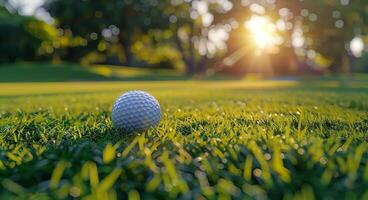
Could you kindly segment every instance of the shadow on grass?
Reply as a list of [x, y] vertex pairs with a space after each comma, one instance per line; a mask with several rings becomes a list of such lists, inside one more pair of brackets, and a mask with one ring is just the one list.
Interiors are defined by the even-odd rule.
[[39, 96], [46, 97], [60, 96], [67, 95], [75, 95], [94, 94], [107, 94], [116, 92], [120, 92], [123, 90], [119, 89], [111, 89], [113, 90], [95, 91], [89, 91], [83, 92], [79, 91], [73, 92], [58, 92], [46, 93], [30, 94], [18, 95], [14, 95], [0, 96], [0, 99], [10, 99], [14, 98], [31, 97], [41, 97]]
[[[105, 69], [109, 70], [113, 69], [119, 71], [119, 75], [99, 73], [94, 70], [93, 66], [89, 67], [84, 67], [77, 64], [69, 63], [64, 63], [55, 65], [48, 63], [17, 63], [15, 64], [4, 64], [0, 65], [0, 83], [7, 83], [46, 82], [67, 82], [76, 81], [80, 82], [87, 81], [158, 81], [188, 80], [189, 77], [172, 72], [170, 73], [160, 73], [152, 69], [123, 67], [114, 67], [106, 66]], [[132, 70], [136, 70], [138, 74], [128, 74]]]

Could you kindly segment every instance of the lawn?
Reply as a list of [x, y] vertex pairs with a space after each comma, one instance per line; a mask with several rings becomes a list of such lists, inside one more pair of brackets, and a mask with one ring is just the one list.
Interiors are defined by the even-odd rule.
[[[368, 199], [368, 80], [343, 81], [321, 80], [313, 83], [290, 81], [207, 81], [203, 82], [189, 81], [163, 82], [81, 82], [59, 83], [0, 83], [0, 199], [59, 199], [64, 198], [111, 199], [290, 199]], [[109, 112], [114, 101], [122, 92], [134, 89], [147, 90], [161, 102], [163, 117], [159, 127], [140, 134], [127, 134], [113, 128]]]

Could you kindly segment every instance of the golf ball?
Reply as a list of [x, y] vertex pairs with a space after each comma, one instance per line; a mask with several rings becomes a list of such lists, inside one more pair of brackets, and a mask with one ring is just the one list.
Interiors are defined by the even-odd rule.
[[113, 106], [112, 111], [112, 119], [113, 125], [117, 128], [122, 129], [128, 132], [141, 132], [158, 125], [161, 119], [161, 111], [159, 103], [153, 96], [146, 92], [142, 91], [130, 91], [125, 93], [118, 98]]

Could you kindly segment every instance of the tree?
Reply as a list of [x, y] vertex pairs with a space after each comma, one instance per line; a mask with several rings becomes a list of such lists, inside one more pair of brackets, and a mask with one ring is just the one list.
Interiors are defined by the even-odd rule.
[[[354, 36], [362, 34], [367, 28], [367, 12], [364, 5], [364, 0], [352, 1], [329, 0], [317, 1], [298, 1], [294, 0], [276, 1], [233, 1], [234, 5], [234, 9], [216, 17], [216, 21], [234, 18], [242, 25], [248, 19], [255, 15], [268, 17], [276, 24], [277, 22], [278, 33], [283, 39], [283, 44], [278, 47], [282, 49], [278, 57], [282, 54], [290, 54], [286, 57], [294, 58], [294, 62], [300, 72], [306, 71], [310, 71], [313, 66], [322, 64], [327, 66], [333, 71], [339, 71], [345, 64], [347, 60], [351, 60], [351, 56], [346, 47]], [[247, 32], [242, 28], [232, 31], [228, 44], [228, 48], [231, 49], [230, 54], [245, 45], [240, 42]], [[319, 62], [323, 59], [323, 63]]]
[[168, 18], [163, 11], [162, 8], [166, 1], [150, 0], [131, 0], [125, 1], [115, 0], [111, 0], [105, 6], [105, 22], [115, 26], [119, 29], [119, 33], [117, 37], [118, 42], [122, 46], [125, 58], [125, 65], [133, 65], [133, 60], [132, 45], [151, 30], [157, 29], [161, 29], [165, 28], [168, 22]]
[[37, 60], [41, 59], [44, 55], [40, 50], [45, 42], [51, 42], [56, 38], [57, 30], [53, 27], [45, 22], [39, 20], [33, 17], [19, 15], [16, 11], [10, 12], [3, 3], [0, 7], [0, 62], [14, 62], [20, 60]]
[[363, 32], [364, 27], [367, 27], [367, 12], [364, 6], [365, 2], [360, 0], [354, 1], [327, 0], [319, 1], [288, 1], [284, 1], [277, 5], [279, 9], [287, 8], [294, 17], [290, 21], [293, 25], [293, 32], [290, 32], [289, 37], [291, 39], [295, 31], [298, 27], [302, 32], [304, 44], [297, 48], [300, 49], [298, 57], [304, 57], [304, 63], [302, 62], [305, 66], [305, 60], [314, 62], [315, 63], [318, 57], [324, 57], [327, 62], [328, 67], [334, 72], [343, 71], [350, 71], [350, 62], [353, 58], [350, 51], [349, 46], [350, 41], [357, 35], [365, 34]]
[[225, 1], [219, 2], [215, 1], [195, 0], [188, 1], [174, 0], [166, 4], [165, 12], [169, 17], [170, 24], [169, 29], [172, 33], [171, 41], [175, 49], [180, 53], [186, 69], [187, 74], [192, 75], [196, 73], [202, 73], [207, 70], [208, 62], [213, 58], [224, 52], [226, 49], [225, 40], [227, 39], [229, 30], [222, 27], [222, 24], [213, 24], [214, 16], [219, 12], [226, 12], [231, 9], [232, 5], [229, 1]]
[[103, 11], [105, 1], [101, 0], [76, 1], [72, 0], [47, 0], [43, 6], [55, 20], [56, 25], [59, 29], [60, 32], [59, 36], [66, 38], [79, 38], [79, 42], [76, 42], [76, 45], [67, 45], [61, 54], [63, 59], [74, 61], [79, 61], [80, 59], [98, 48], [99, 41], [103, 39], [100, 34], [102, 29], [106, 28], [107, 26], [104, 22], [103, 18], [104, 10]]
[[85, 47], [79, 48], [75, 52], [74, 48], [70, 49], [69, 57], [77, 59], [93, 50], [99, 49], [102, 51], [108, 49], [99, 47], [108, 45], [113, 46], [117, 44], [122, 47], [122, 51], [124, 55], [126, 65], [132, 65], [134, 60], [132, 52], [132, 44], [149, 31], [153, 29], [162, 27], [165, 17], [160, 9], [160, 5], [158, 1], [146, 0], [127, 0], [129, 1], [113, 0], [108, 1], [100, 0], [87, 0], [83, 1], [65, 0], [48, 0], [44, 6], [56, 20], [57, 26], [85, 39], [87, 44]]

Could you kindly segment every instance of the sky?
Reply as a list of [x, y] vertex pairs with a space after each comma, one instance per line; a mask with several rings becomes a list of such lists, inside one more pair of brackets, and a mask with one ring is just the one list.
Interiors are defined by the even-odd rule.
[[12, 0], [10, 1], [12, 5], [18, 8], [20, 8], [20, 13], [23, 15], [33, 15], [40, 19], [45, 21], [52, 24], [53, 20], [49, 14], [48, 12], [43, 9], [39, 9], [39, 7], [43, 4], [44, 0]]
[[31, 15], [35, 14], [37, 8], [42, 5], [43, 1], [44, 0], [11, 0], [11, 2], [15, 4], [17, 6], [22, 7], [21, 12], [25, 15]]

